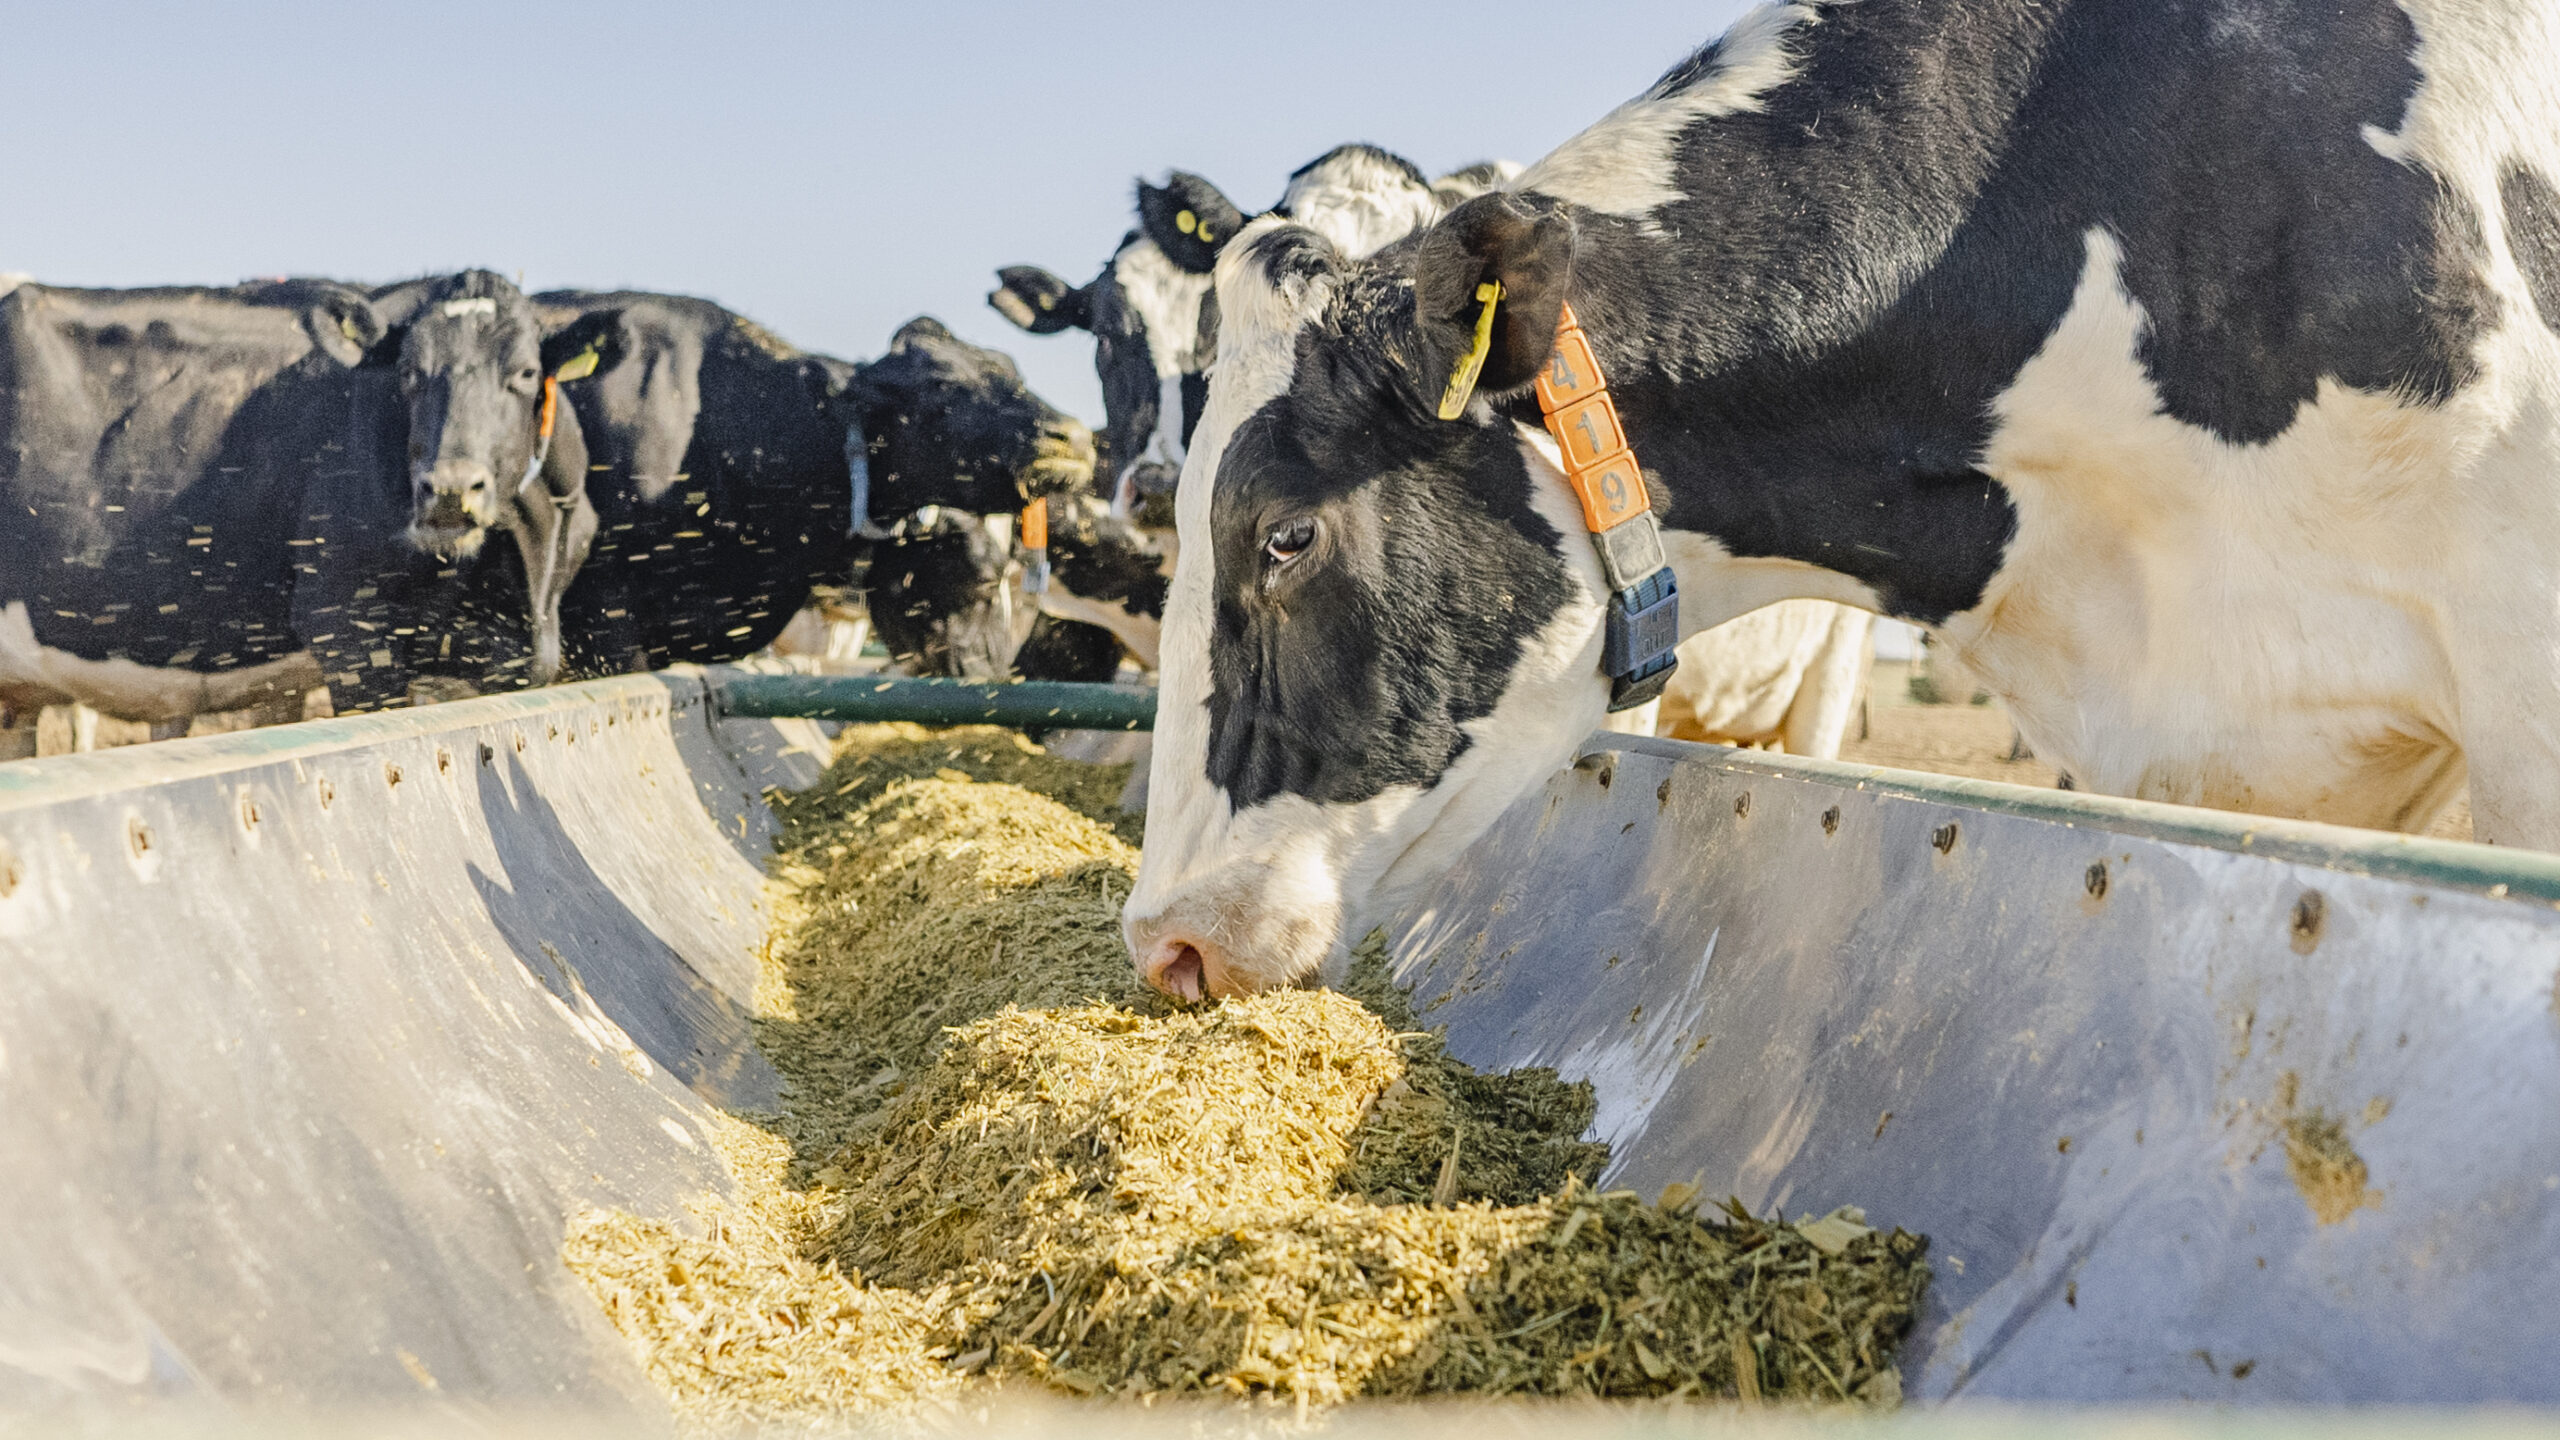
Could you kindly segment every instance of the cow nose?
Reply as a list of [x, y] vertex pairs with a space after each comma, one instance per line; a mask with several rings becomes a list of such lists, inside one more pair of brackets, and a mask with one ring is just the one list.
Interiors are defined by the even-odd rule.
[[1069, 416], [1057, 416], [1043, 426], [1041, 450], [1044, 454], [1074, 460], [1090, 469], [1096, 462], [1095, 440], [1089, 428], [1081, 421]]
[[1141, 976], [1151, 986], [1184, 1002], [1197, 1003], [1211, 996], [1226, 998], [1250, 992], [1237, 984], [1218, 947], [1199, 936], [1169, 933], [1151, 940], [1137, 960]]
[[1072, 417], [1058, 416], [1043, 422], [1034, 446], [1035, 458], [1024, 480], [1024, 492], [1036, 496], [1090, 487], [1097, 460], [1093, 437], [1087, 426]]

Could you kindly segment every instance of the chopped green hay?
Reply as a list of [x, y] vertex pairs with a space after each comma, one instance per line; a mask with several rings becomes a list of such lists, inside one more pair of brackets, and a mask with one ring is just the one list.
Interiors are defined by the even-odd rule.
[[591, 1213], [572, 1227], [566, 1254], [690, 1425], [715, 1427], [938, 1411], [988, 1383], [1032, 1382], [1079, 1395], [1268, 1397], [1307, 1406], [1365, 1397], [1470, 1393], [1892, 1402], [1900, 1388], [1891, 1360], [1929, 1276], [1917, 1237], [1868, 1229], [1853, 1211], [1790, 1227], [1730, 1210], [1702, 1220], [1687, 1186], [1655, 1203], [1590, 1189], [1607, 1149], [1579, 1138], [1594, 1113], [1590, 1089], [1541, 1070], [1478, 1076], [1417, 1025], [1374, 935], [1355, 957], [1346, 992], [1291, 991], [1184, 1011], [1136, 987], [1117, 928], [1136, 856], [1108, 826], [1125, 769], [1060, 762], [1000, 730], [856, 729], [824, 782], [787, 811], [781, 920], [769, 945], [758, 1035], [784, 1077], [783, 1112], [724, 1139], [739, 1197], [698, 1207], [699, 1239], [661, 1221]]

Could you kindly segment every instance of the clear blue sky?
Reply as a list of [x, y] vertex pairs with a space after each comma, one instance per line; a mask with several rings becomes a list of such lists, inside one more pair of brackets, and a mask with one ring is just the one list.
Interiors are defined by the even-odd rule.
[[1579, 6], [1488, 0], [1463, 5], [907, 4], [420, 3], [402, 6], [82, 2], [6, 7], [11, 70], [0, 99], [11, 181], [0, 207], [0, 267], [62, 284], [218, 283], [284, 272], [376, 280], [476, 265], [522, 274], [528, 288], [628, 286], [710, 296], [809, 348], [863, 359], [906, 317], [930, 311], [968, 337], [1012, 351], [1045, 395], [1098, 420], [1088, 340], [1020, 335], [983, 305], [996, 265], [1038, 262], [1081, 284], [1129, 226], [1132, 178], [1178, 166], [1208, 175], [1249, 211], [1273, 202], [1288, 171], [1337, 142], [1368, 139], [1436, 172], [1491, 155], [1530, 161], [1643, 85], [1746, 8], [1745, 0]]

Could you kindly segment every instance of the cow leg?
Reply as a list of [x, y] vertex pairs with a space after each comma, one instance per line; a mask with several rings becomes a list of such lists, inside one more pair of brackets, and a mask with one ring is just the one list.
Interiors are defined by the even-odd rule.
[[1872, 649], [1872, 616], [1842, 607], [1821, 650], [1806, 669], [1781, 725], [1780, 737], [1788, 753], [1823, 759], [1837, 759], [1860, 701], [1861, 688], [1870, 664]]

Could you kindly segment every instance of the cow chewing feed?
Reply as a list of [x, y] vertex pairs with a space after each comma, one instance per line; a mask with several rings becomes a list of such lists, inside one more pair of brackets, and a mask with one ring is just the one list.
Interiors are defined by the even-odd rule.
[[1178, 995], [1247, 993], [1309, 974], [1417, 889], [1570, 755], [1608, 704], [1600, 557], [1530, 389], [1550, 366], [1569, 302], [1643, 470], [1689, 634], [1781, 598], [1831, 599], [1926, 625], [2007, 702], [2033, 749], [2096, 791], [2355, 824], [2418, 829], [2469, 775], [2479, 834], [2504, 844], [2560, 845], [2560, 335], [2548, 280], [2560, 267], [2547, 201], [2560, 170], [2560, 41], [2547, 8], [2460, 0], [1870, 0], [1764, 6], [1519, 178], [1365, 261], [1276, 216], [1257, 220], [1219, 256], [1217, 369], [1178, 492], [1184, 558], [1167, 605], [1149, 843], [1124, 928], [1142, 973]]
[[[546, 449], [540, 434], [542, 375], [524, 378], [535, 337], [522, 295], [490, 272], [468, 272], [371, 290], [320, 280], [115, 291], [18, 284], [0, 304], [0, 589], [26, 605], [37, 643], [83, 660], [216, 672], [258, 667], [309, 650], [345, 710], [400, 703], [414, 677], [442, 674], [494, 685], [544, 679], [557, 665], [556, 597], [575, 572], [584, 523], [583, 460], [571, 421]], [[521, 558], [503, 599], [476, 612], [463, 599], [484, 571], [511, 567], [477, 551], [489, 527], [509, 530]], [[115, 686], [73, 697], [103, 709], [166, 707], [122, 672]], [[503, 483], [472, 491], [484, 471]]]
[[[561, 388], [594, 454], [588, 486], [599, 514], [598, 539], [579, 586], [564, 601], [571, 665], [585, 674], [742, 658], [771, 644], [818, 585], [844, 586], [902, 518], [935, 506], [1010, 515], [1031, 497], [1087, 490], [1092, 483], [1092, 435], [1028, 389], [1008, 356], [963, 342], [928, 316], [903, 325], [880, 358], [858, 364], [800, 351], [749, 320], [703, 299], [639, 292], [556, 292], [534, 297], [545, 322], [544, 363], [581, 372]], [[991, 649], [966, 637], [1000, 621], [976, 593], [901, 599], [898, 616], [874, 615], [888, 644], [911, 604], [951, 606], [932, 645], [955, 657]]]

